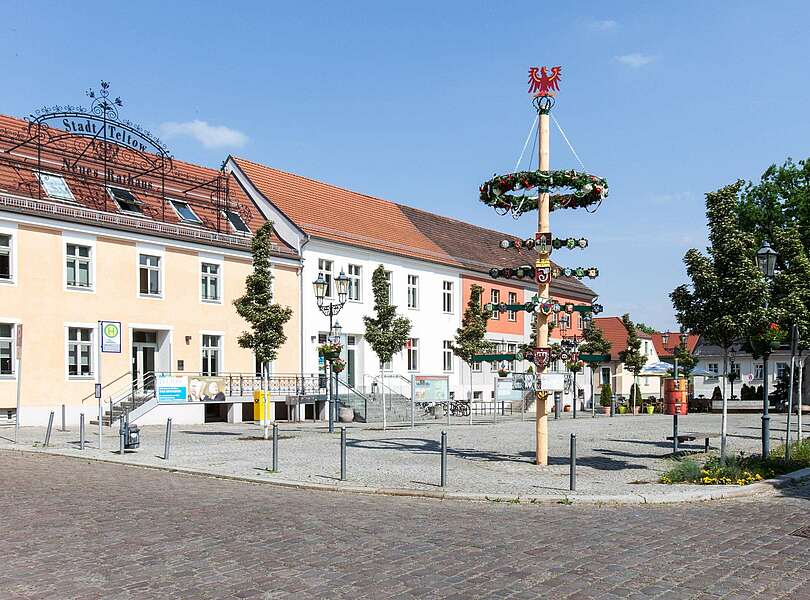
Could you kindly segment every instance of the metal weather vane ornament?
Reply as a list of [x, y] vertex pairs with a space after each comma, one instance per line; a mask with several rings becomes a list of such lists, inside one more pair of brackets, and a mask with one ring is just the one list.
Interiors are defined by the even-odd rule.
[[529, 92], [535, 97], [550, 96], [554, 96], [559, 89], [559, 82], [561, 79], [561, 66], [556, 66], [551, 68], [552, 73], [549, 77], [546, 66], [542, 67], [531, 67], [529, 71]]

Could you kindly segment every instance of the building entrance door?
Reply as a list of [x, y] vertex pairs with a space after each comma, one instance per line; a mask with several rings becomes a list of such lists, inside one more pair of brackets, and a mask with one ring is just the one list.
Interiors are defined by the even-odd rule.
[[353, 335], [347, 335], [346, 356], [346, 380], [350, 387], [356, 387], [357, 369], [357, 338]]
[[153, 331], [137, 331], [133, 331], [132, 362], [133, 383], [136, 388], [143, 389], [154, 389], [155, 382], [154, 377], [156, 352], [158, 347], [157, 342], [157, 333]]

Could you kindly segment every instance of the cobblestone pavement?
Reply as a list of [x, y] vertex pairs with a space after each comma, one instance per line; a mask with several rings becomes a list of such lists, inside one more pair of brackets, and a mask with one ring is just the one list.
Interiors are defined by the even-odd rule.
[[573, 506], [535, 506], [362, 496], [294, 490], [46, 455], [0, 452], [0, 557], [0, 598], [356, 598], [379, 599], [442, 598], [637, 598], [680, 599], [810, 598], [810, 539], [789, 534], [809, 522], [810, 488], [793, 488], [778, 496], [685, 505], [617, 507]]
[[[575, 420], [569, 416], [550, 422], [549, 467], [539, 468], [533, 464], [535, 422], [516, 420], [475, 424], [438, 424], [380, 430], [379, 426], [350, 425], [348, 433], [348, 485], [438, 491], [440, 468], [440, 431], [447, 428], [449, 449], [447, 492], [532, 496], [565, 495], [650, 495], [673, 491], [672, 487], [655, 483], [666, 468], [673, 447], [664, 438], [672, 432], [672, 418], [664, 415], [651, 415], [591, 418], [589, 414]], [[328, 435], [323, 425], [283, 423], [279, 423], [279, 473], [268, 473], [272, 458], [271, 443], [262, 439], [261, 428], [251, 423], [237, 424], [175, 425], [173, 429], [171, 461], [163, 461], [164, 427], [157, 425], [142, 427], [142, 448], [121, 458], [117, 453], [118, 441], [114, 434], [106, 436], [104, 449], [98, 452], [95, 426], [88, 429], [85, 456], [148, 465], [190, 468], [217, 474], [332, 485], [339, 483], [339, 434]], [[759, 450], [760, 418], [759, 414], [734, 414], [729, 416], [729, 452]], [[717, 432], [720, 428], [719, 414], [695, 414], [680, 418], [681, 431]], [[68, 432], [53, 431], [50, 451], [79, 456], [77, 427], [70, 427]], [[569, 492], [569, 434], [577, 434], [577, 494]], [[43, 428], [22, 428], [20, 446], [32, 449], [46, 437]], [[772, 443], [776, 446], [784, 436], [784, 414], [772, 417]], [[677, 491], [707, 491], [705, 486], [681, 486]], [[683, 446], [693, 451], [701, 450], [700, 444]], [[13, 446], [7, 441], [0, 440], [0, 448]], [[711, 441], [715, 448], [720, 444], [718, 438]]]

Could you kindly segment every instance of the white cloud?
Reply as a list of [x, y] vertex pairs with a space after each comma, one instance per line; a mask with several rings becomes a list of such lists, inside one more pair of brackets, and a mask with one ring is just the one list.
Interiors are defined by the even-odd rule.
[[167, 138], [187, 136], [197, 140], [206, 148], [234, 147], [242, 147], [249, 140], [245, 134], [237, 130], [224, 126], [211, 125], [205, 121], [195, 120], [184, 122], [165, 122], [160, 127], [161, 136]]
[[654, 56], [644, 54], [636, 52], [619, 56], [615, 59], [620, 63], [633, 68], [640, 68], [649, 64], [655, 60]]
[[613, 30], [617, 28], [618, 24], [615, 20], [609, 19], [603, 20], [593, 20], [588, 23], [588, 28], [594, 31], [609, 31]]

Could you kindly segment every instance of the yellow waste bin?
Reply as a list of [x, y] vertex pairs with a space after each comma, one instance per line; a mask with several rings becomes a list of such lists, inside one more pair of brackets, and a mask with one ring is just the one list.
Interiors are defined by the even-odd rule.
[[[263, 420], [265, 408], [264, 396], [264, 392], [260, 390], [256, 390], [253, 394], [254, 400], [254, 420], [258, 422]], [[269, 392], [267, 395], [267, 403], [266, 403], [269, 416], [272, 416], [273, 412]]]

